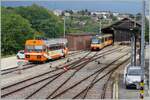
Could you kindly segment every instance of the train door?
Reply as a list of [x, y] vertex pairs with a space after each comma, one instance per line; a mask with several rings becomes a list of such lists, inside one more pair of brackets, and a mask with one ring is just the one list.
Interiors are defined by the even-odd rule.
[[101, 43], [104, 48], [105, 42], [104, 44], [105, 41], [103, 36], [101, 39]]
[[111, 35], [109, 38], [109, 44], [110, 46], [113, 42], [113, 37]]
[[106, 41], [107, 41], [106, 37], [104, 37], [104, 46], [106, 46]]

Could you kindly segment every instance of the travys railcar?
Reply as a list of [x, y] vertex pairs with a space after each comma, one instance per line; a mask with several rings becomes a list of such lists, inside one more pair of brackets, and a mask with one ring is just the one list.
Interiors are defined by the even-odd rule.
[[31, 62], [44, 62], [51, 59], [59, 59], [57, 58], [65, 57], [68, 53], [68, 49], [66, 45], [67, 45], [67, 39], [63, 38], [56, 38], [58, 39], [54, 38], [56, 39], [40, 40], [27, 40], [25, 44], [25, 59]]
[[111, 45], [113, 42], [112, 34], [107, 34], [105, 35], [101, 35], [93, 36], [91, 40], [91, 45], [90, 46], [91, 50], [99, 50], [105, 47], [106, 46]]

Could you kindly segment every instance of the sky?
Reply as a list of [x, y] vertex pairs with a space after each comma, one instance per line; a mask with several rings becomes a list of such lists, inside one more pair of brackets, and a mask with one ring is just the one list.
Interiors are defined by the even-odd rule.
[[80, 10], [87, 9], [91, 11], [108, 11], [124, 13], [129, 13], [134, 14], [138, 13], [142, 11], [142, 4], [141, 0], [21, 0], [23, 1], [17, 0], [18, 1], [14, 0], [2, 0], [1, 5], [4, 6], [14, 6], [12, 7], [19, 6], [29, 6], [35, 3], [35, 4], [39, 4], [38, 5], [46, 7], [46, 8], [54, 10], [55, 9], [65, 10], [69, 9], [74, 10]]

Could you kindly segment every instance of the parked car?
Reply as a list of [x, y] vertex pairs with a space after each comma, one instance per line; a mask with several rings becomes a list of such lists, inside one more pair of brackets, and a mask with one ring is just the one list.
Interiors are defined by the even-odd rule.
[[20, 50], [20, 52], [19, 50], [16, 56], [17, 56], [17, 59], [24, 59], [25, 57], [24, 50]]
[[125, 72], [124, 75], [125, 73], [124, 78], [124, 82], [127, 89], [130, 87], [135, 87], [133, 88], [139, 89], [139, 83], [141, 82], [142, 70], [140, 66], [131, 66], [127, 67]]

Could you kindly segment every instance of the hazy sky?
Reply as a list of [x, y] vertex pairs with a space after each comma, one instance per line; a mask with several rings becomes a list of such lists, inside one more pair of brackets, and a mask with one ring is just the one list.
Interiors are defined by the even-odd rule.
[[37, 5], [43, 6], [49, 9], [59, 9], [64, 10], [68, 9], [77, 10], [87, 9], [93, 11], [99, 11], [97, 10], [104, 11], [109, 11], [125, 13], [130, 13], [134, 14], [138, 13], [142, 11], [141, 8], [142, 10], [142, 4], [141, 0], [21, 0], [23, 1], [19, 0], [2, 0], [2, 1], [1, 5], [4, 6], [28, 6], [33, 4], [34, 3], [39, 4]]

